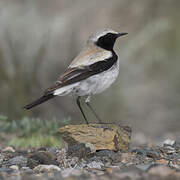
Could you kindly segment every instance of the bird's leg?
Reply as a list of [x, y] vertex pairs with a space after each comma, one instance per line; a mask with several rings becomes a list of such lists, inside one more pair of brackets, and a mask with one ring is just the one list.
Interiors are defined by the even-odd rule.
[[85, 115], [82, 109], [80, 102], [80, 96], [78, 96], [76, 100], [78, 106], [84, 118], [86, 123], [89, 124]]
[[100, 123], [102, 123], [101, 119], [99, 117], [93, 108], [90, 104], [90, 96], [88, 96], [85, 101], [85, 102], [91, 111], [99, 122]]

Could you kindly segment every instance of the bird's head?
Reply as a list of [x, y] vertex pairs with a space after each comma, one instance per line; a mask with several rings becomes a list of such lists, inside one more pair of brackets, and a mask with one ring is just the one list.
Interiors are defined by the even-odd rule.
[[113, 47], [117, 38], [125, 35], [129, 33], [123, 32], [119, 33], [110, 29], [104, 29], [106, 30], [99, 31], [93, 34], [89, 37], [88, 43], [93, 43], [98, 46], [107, 50], [113, 50]]

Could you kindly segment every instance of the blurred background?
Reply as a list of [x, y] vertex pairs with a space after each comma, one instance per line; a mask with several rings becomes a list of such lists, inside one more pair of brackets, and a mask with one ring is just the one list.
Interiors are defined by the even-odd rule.
[[[117, 122], [131, 126], [136, 139], [142, 137], [137, 135], [141, 132], [150, 138], [157, 138], [167, 136], [172, 133], [177, 135], [180, 128], [180, 54], [180, 15], [179, 11], [180, 5], [180, 0], [147, 0], [149, 1], [139, 0], [134, 1], [126, 0], [93, 0], [89, 1], [81, 0], [55, 0], [51, 1], [47, 0], [0, 0], [0, 100], [0, 113], [3, 118], [8, 116], [8, 122], [15, 121], [21, 121], [24, 117], [33, 118], [40, 118], [47, 122], [56, 119], [61, 123], [66, 122], [74, 124], [85, 123], [74, 100], [68, 97], [60, 97], [49, 101], [42, 105], [27, 112], [22, 109], [24, 105], [39, 97], [46, 88], [50, 86], [54, 82], [83, 47], [91, 33], [103, 28], [110, 28], [117, 31], [124, 31], [129, 33], [128, 36], [119, 39], [115, 45], [115, 49], [120, 58], [120, 75], [115, 84], [103, 93], [92, 98], [92, 103], [101, 118], [106, 122]], [[96, 122], [96, 120], [84, 104], [83, 106], [88, 115], [89, 121]]]

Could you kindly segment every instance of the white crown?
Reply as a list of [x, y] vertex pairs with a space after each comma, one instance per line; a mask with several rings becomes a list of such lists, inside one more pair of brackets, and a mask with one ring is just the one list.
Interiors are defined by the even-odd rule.
[[102, 30], [101, 30], [92, 34], [89, 38], [88, 40], [88, 44], [90, 42], [95, 42], [101, 37], [109, 33], [116, 34], [117, 34], [119, 33], [111, 29], [104, 29]]

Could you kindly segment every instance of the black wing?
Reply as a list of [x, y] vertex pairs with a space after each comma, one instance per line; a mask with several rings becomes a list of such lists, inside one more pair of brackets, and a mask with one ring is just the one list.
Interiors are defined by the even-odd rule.
[[100, 73], [109, 69], [116, 63], [118, 57], [114, 52], [113, 55], [111, 58], [106, 59], [102, 61], [97, 62], [88, 66], [84, 66], [80, 68], [75, 67], [73, 68], [68, 68], [64, 73], [52, 87], [48, 88], [45, 92], [45, 94], [50, 94], [54, 92], [55, 90], [68, 85], [81, 81], [90, 77], [93, 75], [99, 74]]
[[90, 77], [93, 75], [99, 74], [100, 73], [109, 69], [116, 63], [118, 57], [115, 53], [114, 54], [111, 58], [101, 61], [95, 63], [88, 66], [84, 66], [81, 68], [68, 68], [64, 73], [53, 86], [49, 88], [45, 91], [43, 96], [40, 97], [40, 98], [25, 106], [23, 107], [26, 109], [30, 109], [50, 99], [55, 97], [53, 94], [55, 90], [60, 88], [61, 87], [75, 83], [81, 81]]

